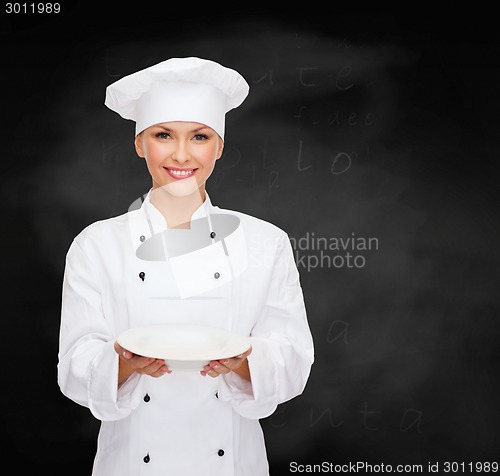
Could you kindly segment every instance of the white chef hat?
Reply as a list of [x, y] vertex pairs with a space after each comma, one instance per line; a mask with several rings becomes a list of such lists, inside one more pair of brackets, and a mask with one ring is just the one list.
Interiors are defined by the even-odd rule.
[[172, 58], [122, 78], [107, 87], [105, 105], [125, 118], [136, 122], [136, 135], [152, 125], [163, 122], [180, 121], [199, 122], [212, 128], [224, 139], [225, 114], [230, 110], [239, 106], [248, 94], [249, 86], [243, 77], [237, 72], [213, 61], [192, 57]]

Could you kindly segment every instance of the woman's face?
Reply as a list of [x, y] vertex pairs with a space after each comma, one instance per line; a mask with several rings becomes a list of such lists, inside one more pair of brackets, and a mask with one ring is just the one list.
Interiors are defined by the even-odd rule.
[[223, 141], [215, 131], [206, 125], [194, 122], [175, 121], [162, 123], [151, 126], [136, 136], [135, 145], [138, 155], [145, 158], [153, 183], [153, 189], [162, 188], [172, 191], [176, 195], [186, 195], [199, 189], [204, 193], [206, 181], [211, 174], [215, 166], [215, 162], [221, 157], [224, 145]]

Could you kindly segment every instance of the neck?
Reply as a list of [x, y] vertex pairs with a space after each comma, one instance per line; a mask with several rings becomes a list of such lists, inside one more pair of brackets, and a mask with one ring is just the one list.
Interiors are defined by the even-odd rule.
[[163, 215], [166, 221], [168, 228], [190, 228], [190, 223], [193, 213], [204, 203], [206, 196], [204, 188], [200, 188], [187, 195], [178, 196], [170, 193], [165, 189], [161, 187], [159, 188], [153, 188], [151, 195], [150, 201]]

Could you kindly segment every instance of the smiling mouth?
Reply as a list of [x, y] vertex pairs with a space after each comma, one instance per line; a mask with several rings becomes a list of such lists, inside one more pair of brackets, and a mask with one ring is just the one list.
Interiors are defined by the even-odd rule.
[[164, 168], [170, 175], [176, 179], [184, 179], [189, 177], [192, 176], [197, 169], [180, 169], [164, 167]]

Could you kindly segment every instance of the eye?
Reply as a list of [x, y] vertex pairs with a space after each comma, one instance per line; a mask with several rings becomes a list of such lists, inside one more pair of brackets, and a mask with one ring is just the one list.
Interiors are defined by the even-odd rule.
[[169, 133], [165, 132], [159, 132], [155, 134], [155, 137], [162, 139], [168, 139], [170, 137]]
[[196, 141], [200, 141], [208, 139], [208, 136], [204, 134], [196, 134], [194, 137], [194, 138]]

